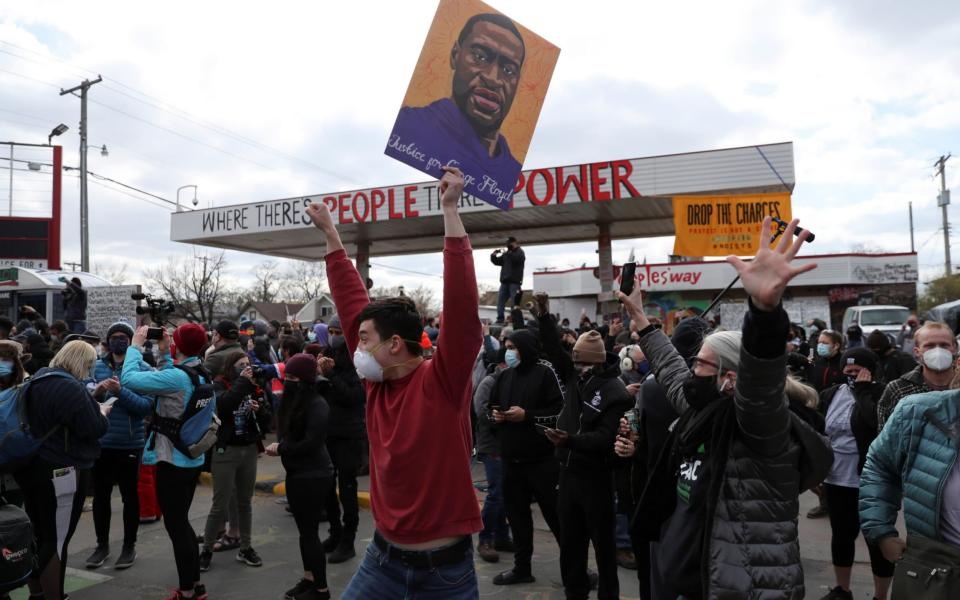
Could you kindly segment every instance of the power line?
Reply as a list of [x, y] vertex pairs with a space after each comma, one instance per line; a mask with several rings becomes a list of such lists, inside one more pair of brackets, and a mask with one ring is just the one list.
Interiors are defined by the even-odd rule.
[[442, 280], [444, 276], [416, 271], [395, 267], [374, 263], [370, 263], [370, 266], [411, 274], [437, 278]]

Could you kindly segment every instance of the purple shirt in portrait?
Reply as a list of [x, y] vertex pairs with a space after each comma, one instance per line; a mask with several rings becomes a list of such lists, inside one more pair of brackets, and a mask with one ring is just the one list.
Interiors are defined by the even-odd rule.
[[424, 107], [401, 107], [386, 149], [385, 154], [439, 179], [443, 173], [441, 166], [457, 166], [463, 171], [465, 180], [464, 192], [504, 210], [512, 207], [513, 189], [519, 177], [521, 165], [512, 155], [505, 138], [499, 134], [494, 155], [489, 157], [489, 147], [479, 137], [451, 98], [443, 98]]

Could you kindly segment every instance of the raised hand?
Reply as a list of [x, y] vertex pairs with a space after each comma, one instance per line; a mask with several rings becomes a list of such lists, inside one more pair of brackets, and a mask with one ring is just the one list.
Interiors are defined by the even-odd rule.
[[643, 306], [642, 293], [637, 286], [629, 296], [617, 290], [617, 296], [626, 311], [630, 317], [632, 321], [636, 321], [638, 326], [638, 330], [642, 330], [651, 325], [643, 310]]
[[795, 219], [791, 221], [775, 249], [770, 249], [772, 219], [768, 216], [764, 219], [760, 235], [760, 247], [753, 261], [746, 262], [735, 256], [728, 256], [726, 260], [738, 271], [745, 291], [749, 294], [755, 306], [762, 310], [771, 311], [777, 307], [789, 282], [798, 275], [815, 269], [817, 265], [812, 263], [797, 267], [790, 265], [809, 235], [806, 230], [794, 238], [794, 233], [799, 220]]
[[441, 194], [441, 204], [444, 209], [457, 209], [464, 185], [464, 179], [461, 170], [455, 167], [446, 166], [442, 168], [445, 172], [440, 181], [439, 189]]
[[329, 228], [334, 228], [332, 215], [328, 206], [321, 202], [313, 202], [306, 208], [306, 212], [316, 228], [326, 231]]

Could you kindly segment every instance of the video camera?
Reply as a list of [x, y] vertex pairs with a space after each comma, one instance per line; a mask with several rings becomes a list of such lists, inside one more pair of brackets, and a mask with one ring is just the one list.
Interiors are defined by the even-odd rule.
[[147, 306], [136, 306], [136, 315], [149, 315], [151, 320], [158, 327], [150, 327], [148, 333], [147, 339], [155, 340], [162, 339], [163, 335], [163, 325], [166, 321], [169, 315], [176, 310], [176, 305], [171, 301], [154, 297], [149, 294], [135, 293], [130, 295], [132, 300], [141, 301], [145, 302]]

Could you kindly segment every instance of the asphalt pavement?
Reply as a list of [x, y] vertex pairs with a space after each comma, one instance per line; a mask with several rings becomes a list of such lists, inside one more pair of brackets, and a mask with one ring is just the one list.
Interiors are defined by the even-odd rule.
[[[201, 576], [211, 600], [272, 600], [282, 598], [283, 591], [296, 583], [302, 574], [296, 529], [292, 518], [272, 492], [270, 483], [284, 477], [279, 459], [263, 457], [260, 462], [258, 478], [263, 484], [254, 499], [253, 545], [263, 558], [263, 567], [253, 568], [236, 561], [236, 552], [215, 553], [211, 570]], [[91, 512], [84, 513], [70, 546], [67, 587], [71, 600], [143, 599], [163, 600], [176, 585], [177, 577], [170, 544], [161, 522], [140, 526], [137, 563], [126, 571], [116, 571], [111, 566], [119, 553], [122, 536], [120, 494], [115, 493], [111, 537], [113, 554], [102, 568], [92, 571], [84, 568], [85, 560], [96, 545]], [[558, 548], [535, 507], [536, 523], [533, 570], [537, 580], [534, 584], [509, 587], [493, 586], [492, 578], [512, 565], [512, 554], [501, 554], [501, 563], [491, 564], [476, 559], [481, 597], [508, 600], [560, 600], [564, 598], [561, 582]], [[803, 515], [817, 500], [808, 492], [801, 497], [801, 553], [805, 570], [808, 598], [820, 598], [834, 585], [830, 563], [830, 533], [828, 519], [809, 520]], [[328, 565], [328, 578], [334, 598], [338, 598], [355, 570], [373, 533], [372, 515], [368, 509], [362, 509], [356, 558], [340, 565]], [[853, 581], [855, 598], [872, 598], [872, 584], [866, 550], [861, 538], [858, 545]], [[194, 528], [202, 533], [213, 492], [208, 484], [198, 486], [190, 515]], [[637, 572], [620, 568], [621, 599], [638, 599]], [[483, 482], [483, 469], [478, 464], [474, 469], [475, 482]], [[12, 596], [17, 600], [26, 599], [26, 592], [19, 591]], [[361, 478], [360, 490], [368, 490], [368, 479]]]

